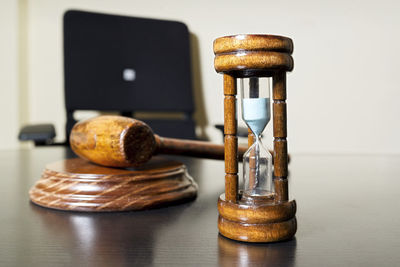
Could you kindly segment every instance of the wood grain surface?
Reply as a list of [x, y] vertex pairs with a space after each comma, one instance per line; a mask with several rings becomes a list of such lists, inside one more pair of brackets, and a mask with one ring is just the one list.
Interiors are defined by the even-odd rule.
[[224, 142], [225, 180], [225, 188], [226, 200], [234, 202], [238, 200], [238, 184], [239, 186], [238, 177], [238, 148], [237, 127], [236, 100], [237, 86], [236, 79], [230, 75], [224, 74], [223, 79], [224, 105]]
[[263, 51], [269, 51], [282, 52], [291, 54], [293, 51], [293, 43], [291, 39], [283, 36], [274, 35], [256, 34], [240, 34], [236, 35], [221, 37], [215, 40], [213, 45], [214, 51], [217, 54], [230, 53], [238, 51], [248, 50]]
[[286, 37], [273, 35], [262, 35], [242, 34], [238, 35], [221, 37], [216, 39], [213, 46], [215, 56], [214, 61], [215, 70], [220, 73], [229, 74], [238, 77], [272, 76], [276, 71], [292, 71], [294, 64], [291, 56], [293, 49], [293, 43], [291, 39]]
[[277, 201], [287, 201], [289, 197], [287, 178], [288, 176], [288, 159], [287, 130], [286, 96], [286, 73], [280, 72], [273, 75], [273, 125], [274, 147], [274, 184]]
[[95, 212], [137, 210], [148, 209], [193, 200], [197, 194], [197, 186], [182, 163], [155, 157], [141, 168], [133, 169], [123, 169], [102, 167], [79, 158], [60, 161], [48, 165], [44, 171], [40, 179], [29, 192], [31, 201], [42, 206], [62, 210]]
[[121, 116], [98, 116], [75, 124], [72, 130], [69, 138], [71, 147], [74, 152], [81, 157], [89, 160], [100, 165], [114, 167], [121, 167], [140, 166], [150, 159], [156, 149], [156, 141], [151, 128], [141, 121]]
[[261, 202], [257, 204], [251, 203], [247, 203], [244, 201], [240, 201], [236, 204], [231, 202], [225, 201], [225, 196], [221, 195], [218, 201], [218, 210], [220, 215], [226, 219], [232, 221], [239, 221], [244, 222], [248, 224], [262, 224], [273, 223], [277, 222], [284, 221], [291, 219], [295, 216], [296, 210], [296, 201], [283, 202], [275, 204], [274, 202], [269, 203], [267, 202]]

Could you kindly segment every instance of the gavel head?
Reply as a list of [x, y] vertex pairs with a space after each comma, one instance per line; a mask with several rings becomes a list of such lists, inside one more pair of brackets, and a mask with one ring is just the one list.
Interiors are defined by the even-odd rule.
[[114, 167], [133, 167], [142, 165], [151, 158], [156, 149], [156, 141], [153, 132], [149, 126], [143, 122], [130, 118], [119, 116], [100, 116], [80, 122], [74, 125], [70, 135], [70, 144], [72, 149], [77, 155], [100, 165]]

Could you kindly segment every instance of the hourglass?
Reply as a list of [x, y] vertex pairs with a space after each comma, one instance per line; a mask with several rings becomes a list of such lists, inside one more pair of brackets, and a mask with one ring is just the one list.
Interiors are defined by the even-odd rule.
[[[214, 63], [216, 71], [224, 74], [224, 135], [225, 157], [225, 193], [221, 195], [218, 201], [219, 218], [218, 223], [219, 232], [224, 236], [235, 240], [249, 242], [271, 242], [287, 240], [293, 237], [297, 229], [296, 214], [296, 201], [289, 200], [288, 187], [288, 164], [286, 120], [286, 71], [293, 70], [293, 60], [291, 56], [293, 49], [292, 40], [286, 37], [270, 35], [236, 35], [218, 38], [214, 42], [214, 48], [215, 58]], [[249, 148], [243, 157], [243, 188], [239, 191], [238, 171], [237, 117], [236, 109], [237, 81], [240, 82], [242, 117], [249, 129]], [[272, 175], [272, 156], [261, 142], [260, 137], [271, 117], [273, 121], [274, 151], [273, 159], [274, 165]], [[272, 117], [271, 115], [269, 81], [272, 80]]]

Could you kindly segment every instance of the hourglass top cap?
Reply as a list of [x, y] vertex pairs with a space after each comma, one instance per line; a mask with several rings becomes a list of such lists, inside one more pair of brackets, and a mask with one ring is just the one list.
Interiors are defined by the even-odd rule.
[[226, 36], [218, 38], [214, 41], [214, 52], [217, 56], [217, 54], [225, 53], [229, 53], [237, 51], [270, 51], [281, 52], [291, 54], [293, 51], [293, 42], [290, 38], [282, 36], [276, 35], [247, 34], [237, 34], [239, 35]]
[[293, 49], [293, 41], [289, 38], [281, 36], [273, 35], [240, 34], [240, 35], [227, 36], [218, 38], [214, 41], [214, 52], [215, 56], [214, 65], [217, 72], [228, 73], [236, 73], [236, 76], [257, 76], [255, 74], [267, 75], [277, 71], [291, 71], [293, 68], [293, 60], [291, 56]]

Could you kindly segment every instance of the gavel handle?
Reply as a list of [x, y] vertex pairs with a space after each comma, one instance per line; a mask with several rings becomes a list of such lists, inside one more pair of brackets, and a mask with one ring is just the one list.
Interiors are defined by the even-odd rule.
[[[182, 155], [202, 158], [217, 159], [224, 159], [224, 146], [219, 144], [214, 144], [210, 142], [170, 138], [162, 137], [155, 135], [156, 140], [157, 144], [156, 154], [167, 154]], [[247, 148], [246, 146], [238, 146], [238, 154], [239, 160], [242, 160], [243, 154], [246, 152]]]

